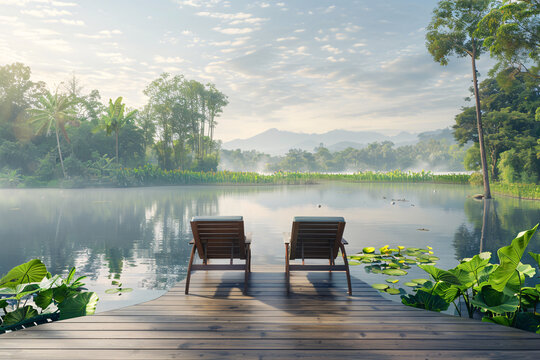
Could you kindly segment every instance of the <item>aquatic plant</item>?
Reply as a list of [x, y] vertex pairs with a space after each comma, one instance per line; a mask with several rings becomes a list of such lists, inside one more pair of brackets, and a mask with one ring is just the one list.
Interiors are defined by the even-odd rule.
[[[522, 232], [507, 246], [500, 248], [497, 252], [499, 264], [490, 263], [492, 253], [484, 252], [463, 260], [454, 268], [447, 270], [440, 269], [429, 263], [422, 263], [421, 256], [409, 260], [411, 265], [415, 264], [429, 274], [431, 281], [417, 279], [405, 285], [413, 286], [413, 293], [409, 294], [402, 288], [389, 292], [380, 284], [372, 285], [377, 289], [391, 293], [401, 294], [402, 303], [409, 306], [438, 312], [443, 311], [453, 304], [459, 316], [463, 316], [460, 304], [464, 303], [469, 319], [477, 315], [482, 316], [482, 321], [495, 323], [540, 333], [540, 316], [537, 311], [540, 300], [540, 283], [533, 287], [525, 286], [525, 279], [535, 277], [536, 269], [529, 265], [520, 262], [529, 243], [538, 228], [538, 223], [534, 228]], [[375, 264], [379, 273], [394, 276], [397, 275], [381, 268], [381, 263], [383, 267], [400, 268], [401, 253], [393, 249], [381, 250], [381, 254], [373, 254], [372, 248], [365, 248], [362, 254], [352, 255], [351, 259], [364, 263]], [[530, 256], [540, 265], [540, 254], [529, 252]]]
[[75, 267], [71, 269], [66, 279], [62, 279], [59, 275], [51, 275], [40, 259], [33, 259], [26, 263], [16, 266], [0, 279], [0, 308], [4, 313], [0, 318], [0, 334], [10, 330], [16, 330], [52, 321], [93, 314], [95, 311], [98, 300], [96, 293], [84, 291], [84, 276], [75, 279]]

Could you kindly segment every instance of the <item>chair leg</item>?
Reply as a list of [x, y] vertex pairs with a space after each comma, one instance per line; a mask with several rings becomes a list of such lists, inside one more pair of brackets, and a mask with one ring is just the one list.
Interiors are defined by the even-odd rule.
[[290, 290], [290, 278], [289, 259], [289, 244], [286, 243], [285, 246], [286, 253], [285, 254], [285, 268], [286, 284], [286, 288], [288, 294]]
[[251, 264], [251, 252], [249, 246], [246, 252], [245, 274], [243, 293], [246, 296], [249, 278], [249, 273], [252, 271], [250, 270]]
[[350, 275], [349, 266], [348, 262], [344, 245], [342, 245], [340, 246], [344, 262], [345, 266], [347, 279], [348, 287], [348, 294], [352, 296], [352, 288]]
[[189, 291], [190, 280], [191, 274], [192, 264], [193, 264], [196, 247], [195, 243], [192, 248], [190, 259], [188, 267], [187, 274], [185, 290], [185, 294], [187, 295]]

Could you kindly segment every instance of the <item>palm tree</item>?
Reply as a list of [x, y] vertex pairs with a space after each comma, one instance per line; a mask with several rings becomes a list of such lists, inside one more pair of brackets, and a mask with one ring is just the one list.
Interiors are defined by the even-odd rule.
[[50, 135], [52, 127], [54, 127], [57, 143], [57, 147], [64, 178], [67, 177], [64, 165], [60, 142], [59, 129], [68, 143], [70, 143], [70, 141], [65, 128], [66, 124], [75, 123], [75, 110], [73, 106], [75, 102], [66, 95], [59, 94], [56, 92], [53, 96], [49, 91], [43, 96], [41, 96], [38, 102], [38, 107], [30, 110], [31, 116], [32, 114], [30, 121], [38, 126], [37, 134], [43, 134]]
[[109, 98], [109, 106], [105, 115], [102, 117], [100, 127], [104, 129], [109, 136], [113, 132], [115, 133], [116, 145], [115, 149], [116, 151], [116, 159], [117, 165], [119, 162], [119, 147], [118, 136], [120, 129], [124, 127], [128, 123], [134, 119], [137, 112], [137, 110], [134, 110], [125, 115], [124, 114], [125, 106], [122, 102], [123, 98], [119, 96], [114, 103]]

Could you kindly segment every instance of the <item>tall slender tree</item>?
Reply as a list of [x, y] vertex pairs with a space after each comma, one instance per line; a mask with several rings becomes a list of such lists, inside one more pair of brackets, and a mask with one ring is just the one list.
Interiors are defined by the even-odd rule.
[[479, 90], [478, 85], [476, 61], [484, 50], [484, 38], [477, 38], [477, 29], [480, 22], [490, 11], [493, 0], [441, 0], [434, 10], [432, 19], [427, 29], [426, 45], [434, 60], [442, 65], [447, 65], [450, 56], [454, 54], [459, 57], [469, 57], [471, 61], [473, 86], [475, 99], [478, 137], [484, 186], [484, 198], [491, 198], [488, 169], [486, 159]]
[[45, 95], [40, 97], [38, 107], [30, 109], [31, 117], [30, 121], [36, 125], [37, 125], [37, 133], [41, 134], [45, 133], [49, 135], [54, 127], [54, 129], [56, 136], [58, 152], [64, 177], [65, 179], [67, 176], [64, 165], [60, 142], [59, 131], [61, 131], [67, 142], [70, 143], [65, 127], [68, 123], [73, 123], [76, 113], [73, 102], [68, 96], [56, 93], [53, 95], [47, 92]]
[[115, 136], [115, 145], [116, 159], [117, 165], [119, 162], [119, 132], [125, 125], [133, 120], [137, 114], [137, 110], [130, 111], [129, 113], [125, 114], [125, 104], [122, 104], [123, 97], [118, 97], [113, 104], [112, 99], [109, 99], [109, 106], [105, 115], [102, 117], [100, 127], [104, 129], [108, 135], [114, 132]]

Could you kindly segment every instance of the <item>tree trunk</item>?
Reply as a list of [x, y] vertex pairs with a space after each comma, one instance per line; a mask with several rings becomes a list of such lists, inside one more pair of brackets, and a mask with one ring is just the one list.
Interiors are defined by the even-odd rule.
[[57, 143], [58, 151], [59, 155], [64, 178], [67, 178], [66, 172], [64, 166], [63, 158], [60, 145], [59, 135], [58, 131], [57, 126], [55, 126], [55, 130]]
[[118, 131], [119, 130], [115, 131], [116, 143], [116, 148], [115, 146], [116, 152], [116, 161], [118, 166], [119, 162], [119, 155], [118, 138]]
[[483, 176], [484, 192], [484, 197], [489, 200], [491, 197], [489, 181], [489, 176], [486, 157], [485, 151], [483, 131], [481, 116], [480, 100], [479, 96], [477, 76], [476, 69], [476, 64], [475, 59], [476, 53], [474, 49], [474, 40], [473, 43], [473, 50], [471, 58], [472, 63], [473, 81], [473, 85], [476, 104], [477, 128], [479, 141], [479, 145], [481, 158], [481, 163]]
[[483, 199], [483, 205], [484, 205], [483, 209], [482, 226], [481, 231], [481, 235], [479, 247], [479, 253], [483, 252], [483, 251], [485, 247], [486, 239], [486, 235], [488, 227], [488, 218], [490, 210], [490, 206], [491, 200], [485, 199]]

